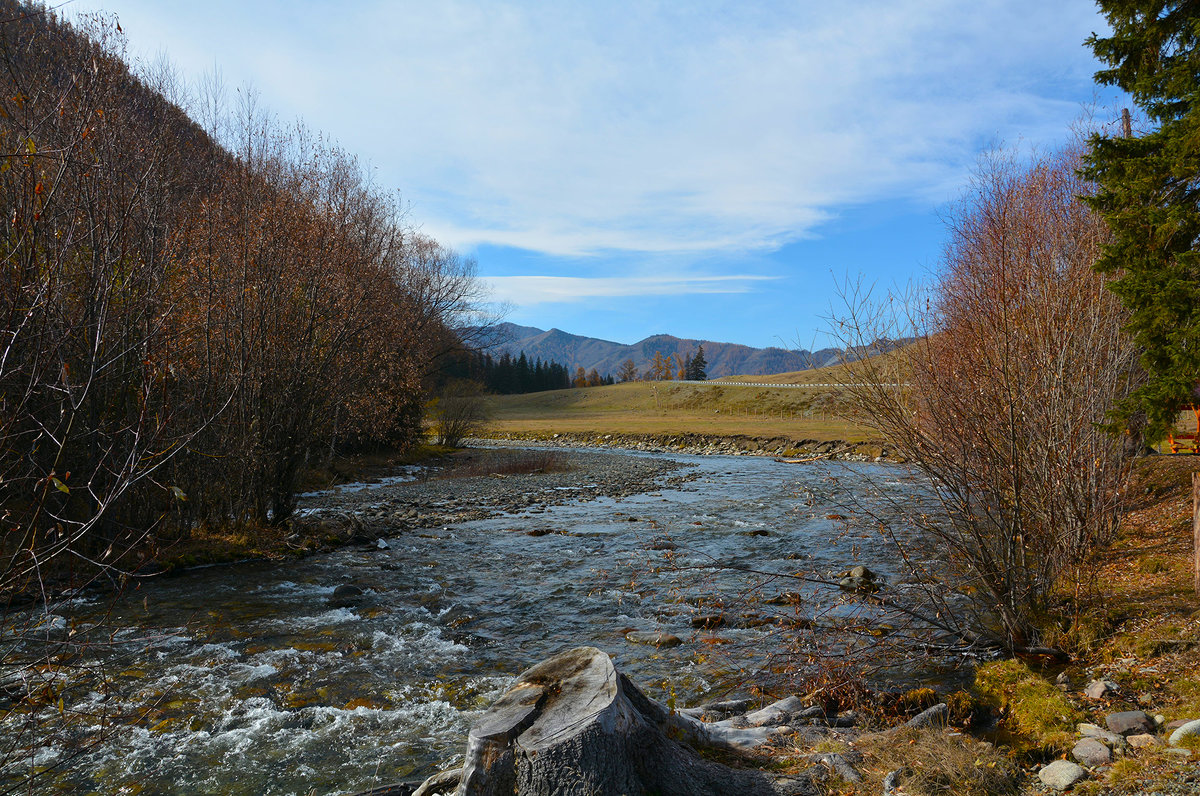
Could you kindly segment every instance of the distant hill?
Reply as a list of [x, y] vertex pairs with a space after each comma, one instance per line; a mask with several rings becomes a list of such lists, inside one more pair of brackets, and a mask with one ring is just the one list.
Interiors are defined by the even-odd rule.
[[694, 354], [703, 343], [708, 375], [711, 379], [734, 375], [760, 375], [805, 370], [837, 363], [842, 349], [831, 348], [814, 351], [785, 349], [776, 347], [756, 348], [738, 344], [680, 338], [665, 334], [652, 336], [630, 345], [567, 333], [558, 329], [548, 330], [502, 322], [492, 332], [488, 340], [494, 356], [506, 351], [516, 357], [522, 350], [530, 360], [538, 359], [566, 364], [570, 367], [582, 366], [586, 371], [594, 368], [601, 374], [615, 374], [626, 359], [632, 359], [641, 373], [646, 371], [656, 352], [665, 356]]

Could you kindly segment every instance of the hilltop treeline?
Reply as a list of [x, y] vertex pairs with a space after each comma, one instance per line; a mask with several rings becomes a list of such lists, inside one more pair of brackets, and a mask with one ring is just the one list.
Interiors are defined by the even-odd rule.
[[[518, 394], [572, 388], [574, 375], [568, 366], [553, 362], [543, 362], [540, 358], [531, 361], [522, 350], [516, 358], [504, 351], [497, 359], [488, 353], [480, 351], [464, 351], [442, 370], [450, 376], [480, 383], [490, 392], [497, 394]], [[614, 383], [611, 378], [603, 383]]]
[[0, 520], [3, 591], [25, 588], [49, 565], [125, 566], [160, 542], [202, 524], [253, 526], [289, 515], [302, 468], [342, 450], [407, 445], [420, 434], [422, 385], [441, 355], [461, 347], [456, 330], [477, 299], [472, 263], [411, 229], [397, 200], [370, 183], [352, 156], [300, 128], [284, 129], [270, 120], [244, 91], [228, 113], [215, 89], [195, 101], [207, 109], [204, 128], [187, 116], [169, 72], [135, 75], [122, 59], [119, 27], [101, 19], [71, 25], [43, 9], [0, 0], [0, 242]]

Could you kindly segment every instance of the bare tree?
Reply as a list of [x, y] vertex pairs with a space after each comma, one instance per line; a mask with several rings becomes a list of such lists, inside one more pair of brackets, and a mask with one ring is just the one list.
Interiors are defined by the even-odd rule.
[[[920, 335], [919, 341], [895, 352], [845, 361], [854, 419], [883, 434], [890, 448], [927, 476], [933, 486], [936, 509], [910, 516], [946, 552], [948, 565], [996, 623], [975, 628], [1013, 650], [1037, 643], [1037, 617], [1047, 608], [1054, 586], [1069, 581], [1087, 551], [1111, 538], [1117, 522], [1122, 486], [1130, 463], [1131, 447], [1104, 430], [1107, 412], [1134, 389], [1140, 376], [1135, 350], [1123, 330], [1126, 315], [1092, 266], [1107, 235], [1103, 223], [1077, 199], [1092, 188], [1078, 177], [1077, 149], [1020, 160], [1014, 152], [992, 153], [979, 166], [966, 195], [948, 216], [949, 240], [936, 284], [924, 294], [890, 295], [876, 301], [853, 285], [846, 292], [847, 312], [836, 327], [847, 350], [862, 351], [892, 339]], [[920, 571], [927, 583], [942, 579], [940, 573]]]
[[632, 359], [628, 357], [621, 365], [618, 370], [617, 377], [621, 382], [635, 381], [638, 377], [638, 369]]

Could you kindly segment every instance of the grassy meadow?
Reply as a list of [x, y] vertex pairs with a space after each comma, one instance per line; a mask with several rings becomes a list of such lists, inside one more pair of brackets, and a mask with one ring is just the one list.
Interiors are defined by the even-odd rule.
[[[643, 434], [699, 434], [721, 436], [786, 437], [793, 439], [864, 441], [870, 436], [868, 431], [836, 415], [837, 396], [834, 390], [818, 388], [752, 387], [732, 385], [718, 381], [701, 384], [637, 381], [602, 387], [578, 388], [520, 395], [494, 396], [487, 398], [490, 433], [543, 434], [578, 432]], [[754, 376], [744, 380], [776, 378]]]

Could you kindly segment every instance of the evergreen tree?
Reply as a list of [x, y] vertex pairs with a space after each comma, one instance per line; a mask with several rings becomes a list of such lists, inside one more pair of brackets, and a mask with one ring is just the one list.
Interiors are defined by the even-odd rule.
[[706, 372], [707, 364], [703, 350], [703, 345], [700, 344], [695, 355], [689, 359], [687, 379], [697, 381], [703, 381], [709, 379]]
[[1128, 327], [1140, 349], [1148, 380], [1120, 410], [1126, 422], [1137, 410], [1145, 411], [1152, 437], [1171, 425], [1179, 409], [1197, 400], [1193, 392], [1200, 375], [1200, 214], [1200, 28], [1200, 7], [1192, 0], [1098, 0], [1113, 30], [1110, 37], [1093, 36], [1087, 41], [1099, 59], [1110, 67], [1095, 74], [1098, 82], [1127, 90], [1149, 122], [1150, 130], [1133, 137], [1126, 117], [1125, 136], [1093, 136], [1084, 174], [1098, 184], [1097, 192], [1086, 201], [1105, 218], [1114, 236], [1096, 265], [1102, 271], [1115, 274], [1111, 287], [1132, 314]]

